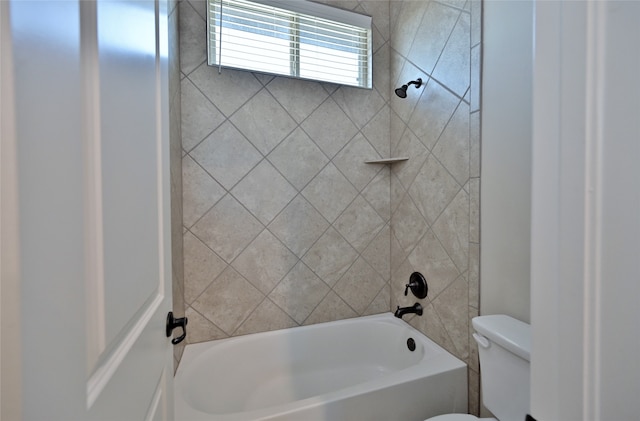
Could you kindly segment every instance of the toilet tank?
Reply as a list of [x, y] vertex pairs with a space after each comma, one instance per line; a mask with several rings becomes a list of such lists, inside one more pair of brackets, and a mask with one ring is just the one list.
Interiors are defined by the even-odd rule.
[[483, 403], [500, 421], [523, 421], [530, 409], [530, 358], [531, 340], [530, 325], [505, 315], [488, 315], [473, 318], [472, 323], [475, 330], [474, 338], [478, 344], [481, 374], [481, 380]]

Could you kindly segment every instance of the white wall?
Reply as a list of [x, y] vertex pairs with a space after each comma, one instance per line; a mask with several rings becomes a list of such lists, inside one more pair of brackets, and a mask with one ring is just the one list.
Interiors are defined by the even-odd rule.
[[526, 322], [530, 321], [530, 227], [532, 95], [533, 3], [529, 1], [485, 1], [483, 12], [482, 124], [481, 233], [481, 314], [507, 314]]
[[640, 242], [640, 168], [637, 163], [640, 156], [640, 79], [640, 50], [636, 47], [640, 34], [640, 2], [541, 2], [536, 5], [536, 42], [534, 80], [532, 241], [531, 282], [532, 289], [531, 415], [538, 420], [637, 420], [640, 389], [637, 351], [640, 346], [640, 308], [636, 302], [640, 292]]

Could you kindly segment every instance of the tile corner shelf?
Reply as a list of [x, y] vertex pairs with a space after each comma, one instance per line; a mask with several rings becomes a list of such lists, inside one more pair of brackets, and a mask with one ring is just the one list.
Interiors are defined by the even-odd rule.
[[394, 158], [386, 158], [380, 159], [366, 160], [365, 163], [368, 164], [393, 164], [399, 162], [406, 161], [410, 158], [406, 157], [396, 157]]

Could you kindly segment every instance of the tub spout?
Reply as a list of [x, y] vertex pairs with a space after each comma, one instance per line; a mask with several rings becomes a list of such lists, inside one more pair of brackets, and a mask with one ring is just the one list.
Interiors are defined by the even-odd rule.
[[423, 309], [420, 303], [415, 303], [413, 306], [409, 307], [402, 307], [402, 308], [398, 306], [397, 309], [394, 314], [395, 317], [402, 318], [404, 314], [414, 313], [420, 316], [423, 314]]

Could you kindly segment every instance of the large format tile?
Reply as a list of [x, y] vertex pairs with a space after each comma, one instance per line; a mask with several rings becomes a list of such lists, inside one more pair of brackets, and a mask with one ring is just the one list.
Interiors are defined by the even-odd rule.
[[198, 298], [191, 306], [230, 336], [258, 305], [265, 298], [262, 294], [232, 268], [228, 267]]
[[351, 318], [359, 316], [355, 311], [338, 296], [334, 291], [330, 291], [305, 321], [304, 324], [307, 325]]
[[297, 193], [294, 187], [283, 177], [278, 173], [268, 161], [264, 160], [231, 190], [231, 193], [255, 216], [266, 226], [293, 198]]
[[304, 196], [330, 223], [334, 221], [351, 202], [355, 198], [358, 193], [351, 183], [347, 180], [333, 164], [329, 163], [305, 188], [302, 192]]
[[[404, 187], [395, 173], [391, 171], [390, 176], [390, 210], [392, 215], [397, 209], [402, 200], [407, 193], [407, 189]], [[398, 164], [394, 164], [395, 167]]]
[[363, 313], [363, 315], [368, 315], [384, 313], [389, 312], [390, 306], [390, 287], [388, 282], [382, 289], [371, 303]]
[[330, 286], [333, 286], [355, 261], [358, 256], [357, 251], [331, 226], [305, 255], [302, 259], [308, 267]]
[[448, 91], [443, 86], [432, 80], [430, 80], [418, 102], [408, 123], [411, 129], [427, 148], [431, 150], [451, 117], [459, 104], [460, 99]]
[[459, 276], [460, 273], [454, 263], [431, 230], [429, 230], [410, 254], [407, 260], [411, 265], [413, 271], [417, 271], [423, 274], [428, 281], [429, 291], [429, 297], [432, 298], [436, 297]]
[[408, 122], [413, 112], [429, 81], [428, 74], [415, 66], [414, 64], [397, 56], [398, 61], [395, 65], [400, 66], [401, 70], [398, 75], [391, 89], [399, 88], [411, 81], [416, 81], [422, 78], [422, 84], [418, 89], [414, 83], [407, 88], [407, 96], [403, 98], [398, 97], [395, 93], [391, 95], [390, 106], [403, 122]]
[[432, 76], [453, 91], [460, 97], [463, 97], [469, 85], [470, 35], [470, 16], [466, 13], [461, 13], [457, 22], [438, 61]]
[[469, 196], [464, 190], [460, 190], [456, 196], [438, 218], [432, 227], [434, 232], [439, 239], [458, 268], [462, 272], [466, 271], [468, 266], [469, 230]]
[[183, 222], [184, 226], [190, 227], [221, 198], [226, 194], [225, 190], [188, 155], [182, 159], [183, 164], [182, 167], [183, 172], [182, 179], [182, 200]]
[[234, 335], [241, 335], [275, 330], [288, 328], [298, 326], [298, 324], [280, 308], [267, 298], [262, 302], [246, 320], [234, 333]]
[[414, 327], [422, 332], [448, 351], [455, 355], [458, 354], [457, 349], [444, 324], [431, 302], [425, 303], [423, 301], [423, 315], [419, 317], [415, 317], [408, 322]]
[[302, 129], [298, 128], [272, 151], [267, 158], [287, 179], [293, 185], [299, 190], [302, 190], [311, 180], [329, 161], [328, 159], [318, 147], [307, 135]]
[[301, 127], [330, 159], [358, 132], [358, 128], [354, 124], [340, 108], [332, 98], [329, 98], [319, 107], [302, 123]]
[[384, 226], [384, 221], [362, 196], [358, 196], [335, 222], [334, 226], [347, 241], [358, 251], [362, 252]]
[[318, 82], [280, 77], [276, 77], [267, 85], [267, 89], [295, 120], [300, 123], [305, 119], [327, 98], [328, 94]]
[[270, 299], [290, 316], [299, 324], [303, 323], [305, 320], [322, 300], [329, 291], [329, 287], [308, 268], [304, 263], [300, 262], [292, 270], [269, 295]]
[[252, 98], [230, 118], [232, 122], [263, 155], [266, 155], [296, 127], [296, 123], [276, 100], [272, 96], [267, 90], [263, 89]]
[[195, 86], [187, 77], [181, 81], [181, 107], [182, 147], [188, 152], [199, 143], [223, 122], [226, 118], [222, 114]]
[[362, 133], [376, 150], [380, 156], [386, 158], [390, 156], [390, 110], [389, 106], [385, 106], [381, 110], [362, 130]]
[[454, 177], [460, 185], [464, 185], [467, 181], [469, 177], [469, 107], [464, 102], [460, 102], [458, 107], [439, 139], [432, 152]]
[[193, 158], [227, 190], [231, 189], [242, 178], [262, 159], [262, 155], [257, 151], [231, 123], [225, 122], [190, 153]]
[[261, 89], [262, 85], [252, 73], [224, 68], [220, 74], [216, 68], [202, 64], [188, 76], [189, 78], [204, 94], [225, 116], [229, 117]]
[[411, 199], [410, 195], [405, 195], [392, 217], [391, 222], [392, 232], [401, 247], [401, 249], [404, 253], [408, 253], [413, 249], [420, 239], [426, 233], [428, 226], [420, 212]]
[[[413, 272], [418, 271], [411, 264], [408, 259], [398, 264], [394, 265], [392, 276], [389, 283], [390, 287], [390, 293], [391, 309], [395, 311], [397, 307], [411, 306], [417, 301], [413, 294], [405, 296], [404, 291], [406, 288], [406, 284], [408, 283]], [[428, 296], [426, 300], [422, 299], [421, 303], [431, 298]], [[410, 318], [412, 315], [408, 315]]]
[[226, 268], [227, 264], [209, 248], [190, 232], [184, 233], [184, 273], [185, 283], [184, 298], [187, 303], [191, 304], [211, 283]]
[[429, 154], [429, 152], [422, 142], [415, 136], [411, 130], [406, 129], [393, 151], [393, 155], [399, 157], [408, 157], [408, 160], [394, 164], [392, 168], [395, 175], [405, 188], [408, 189], [423, 165]]
[[389, 14], [389, 6], [388, 2], [375, 0], [362, 0], [359, 2], [366, 14], [372, 16], [373, 22], [378, 29], [382, 37], [387, 41], [390, 37]]
[[373, 86], [383, 98], [385, 101], [389, 101], [391, 93], [391, 70], [389, 64], [391, 51], [390, 42], [387, 42], [376, 51], [373, 56], [374, 63], [378, 63], [379, 64], [374, 66], [373, 79]]
[[360, 258], [354, 264], [333, 288], [336, 293], [352, 308], [361, 316], [385, 285], [386, 283], [382, 278], [364, 259]]
[[196, 236], [229, 264], [263, 229], [262, 224], [243, 208], [241, 204], [229, 194], [222, 199], [190, 229]]
[[381, 109], [385, 105], [385, 100], [380, 96], [376, 90], [370, 90], [345, 86], [342, 86], [331, 96], [355, 124], [359, 128], [363, 128]]
[[391, 230], [390, 239], [390, 261], [392, 280], [395, 272], [397, 268], [398, 268], [405, 262], [408, 255], [411, 250], [405, 250], [400, 243], [397, 238], [393, 230]]
[[[208, 0], [187, 0], [192, 6], [197, 13], [204, 19], [208, 18], [207, 17], [207, 10]], [[183, 2], [185, 1], [183, 0], [179, 0]]]
[[390, 169], [386, 166], [380, 170], [376, 176], [363, 190], [361, 194], [371, 205], [381, 217], [385, 221], [389, 221], [390, 217]]
[[180, 63], [181, 71], [185, 74], [189, 74], [197, 67], [206, 61], [206, 22], [193, 8], [188, 2], [184, 1], [179, 4], [179, 19]]
[[454, 354], [465, 362], [468, 358], [469, 352], [468, 313], [467, 297], [468, 285], [462, 274], [461, 276], [436, 298], [432, 301], [434, 309], [436, 310], [446, 330], [454, 345], [456, 351]]
[[229, 335], [224, 332], [209, 320], [191, 307], [188, 307], [184, 313], [188, 320], [188, 325], [186, 341], [190, 344], [221, 339], [228, 337]]
[[264, 230], [233, 262], [233, 267], [263, 293], [267, 295], [298, 261], [298, 258], [292, 253], [272, 234], [268, 230]]
[[440, 56], [461, 12], [458, 10], [435, 2], [431, 2], [425, 13], [420, 26], [415, 33], [415, 38], [408, 56], [419, 68], [428, 73], [432, 72]]
[[362, 253], [362, 257], [382, 276], [385, 281], [390, 280], [390, 237], [391, 233], [389, 223], [383, 229], [379, 231], [376, 237], [367, 247]]
[[416, 38], [418, 42], [426, 42], [424, 38], [417, 37], [417, 32], [421, 25], [425, 12], [431, 2], [425, 1], [397, 1], [393, 0], [391, 3], [394, 14], [394, 21], [397, 22], [393, 26], [392, 38], [393, 48], [405, 56], [407, 56]]
[[268, 228], [276, 236], [291, 250], [299, 257], [302, 257], [324, 232], [329, 225], [316, 209], [315, 210], [303, 196], [299, 195], [272, 221]]
[[358, 134], [334, 157], [333, 162], [336, 166], [359, 191], [363, 189], [375, 176], [380, 170], [379, 166], [364, 163], [366, 160], [382, 158], [362, 134]]
[[[222, 75], [194, 59], [183, 83], [190, 90], [186, 128], [185, 144], [188, 151], [204, 137], [208, 139], [189, 154], [201, 167], [198, 175], [205, 176], [242, 199], [240, 204], [229, 195], [212, 204], [205, 194], [194, 215], [215, 204], [187, 234], [190, 250], [199, 245], [203, 267], [216, 266], [194, 283], [191, 297], [201, 297], [196, 307], [187, 309], [196, 322], [199, 341], [388, 311], [391, 305], [412, 305], [402, 294], [412, 270], [421, 270], [430, 280], [430, 296], [422, 301], [426, 315], [409, 318], [411, 323], [456, 355], [463, 356], [466, 338], [461, 335], [471, 313], [461, 307], [477, 305], [479, 244], [466, 249], [462, 243], [479, 239], [475, 210], [479, 196], [479, 136], [479, 112], [466, 123], [472, 136], [464, 132], [463, 108], [476, 101], [479, 107], [478, 78], [462, 70], [469, 58], [460, 54], [469, 37], [469, 12], [434, 1], [321, 0], [326, 3], [374, 15], [374, 91], [223, 69]], [[256, 299], [240, 306], [244, 312], [231, 318], [215, 313], [213, 284], [222, 296], [247, 283], [254, 289]], [[380, 171], [380, 166], [363, 167], [370, 151], [381, 157], [407, 155], [411, 160]], [[280, 211], [280, 199], [271, 190], [284, 177], [299, 194]], [[405, 100], [398, 99], [391, 90], [420, 76], [428, 83], [417, 89], [411, 87]], [[191, 18], [203, 18], [204, 3], [190, 0]], [[191, 268], [198, 266], [198, 251], [191, 251]], [[200, 217], [187, 214], [184, 219], [194, 221]], [[218, 265], [212, 265], [211, 256], [216, 256]], [[192, 175], [184, 183], [198, 181]], [[212, 130], [218, 137], [206, 137]], [[377, 221], [371, 229], [367, 221]], [[214, 275], [227, 267], [223, 275]], [[242, 291], [234, 294], [244, 299]], [[355, 243], [361, 254], [349, 242]]]
[[430, 155], [423, 166], [409, 189], [409, 193], [424, 216], [429, 225], [433, 224], [436, 219], [440, 214], [449, 204], [460, 189], [460, 185], [455, 180], [433, 155]]

